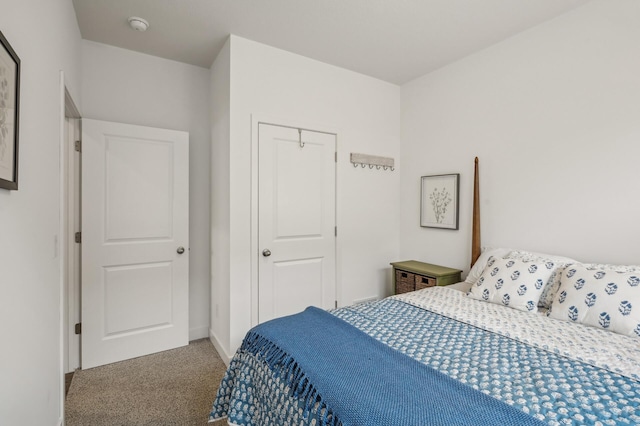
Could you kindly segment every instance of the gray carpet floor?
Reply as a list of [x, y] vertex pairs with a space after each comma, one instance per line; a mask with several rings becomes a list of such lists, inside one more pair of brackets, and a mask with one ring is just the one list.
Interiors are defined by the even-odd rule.
[[[91, 369], [78, 371], [74, 374], [65, 405], [65, 425], [70, 426], [104, 426], [133, 425], [202, 426], [207, 424], [208, 416], [219, 384], [227, 368], [208, 339], [193, 341], [184, 347]], [[217, 426], [226, 422], [216, 422]]]

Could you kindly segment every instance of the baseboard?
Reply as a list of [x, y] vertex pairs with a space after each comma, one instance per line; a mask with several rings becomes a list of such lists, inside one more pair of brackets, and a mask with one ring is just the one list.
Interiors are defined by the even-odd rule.
[[359, 304], [366, 303], [374, 301], [379, 300], [379, 297], [377, 296], [370, 296], [372, 297], [362, 298], [364, 299], [353, 300], [353, 304], [355, 305]]
[[229, 366], [232, 356], [226, 353], [219, 341], [211, 329], [209, 329], [209, 338], [219, 355], [227, 367]]
[[189, 341], [191, 341], [209, 337], [209, 330], [207, 326], [203, 326], [199, 327], [191, 328], [189, 330]]

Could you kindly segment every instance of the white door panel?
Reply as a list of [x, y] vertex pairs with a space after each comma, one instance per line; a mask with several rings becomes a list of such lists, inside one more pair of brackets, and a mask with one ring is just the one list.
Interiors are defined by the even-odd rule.
[[[174, 159], [173, 144], [169, 143], [112, 136], [106, 136], [105, 140], [106, 228], [105, 238], [108, 243], [122, 240], [169, 239], [172, 233], [172, 219], [173, 171], [172, 166]], [[135, 215], [128, 214], [131, 210], [136, 211]]]
[[[183, 132], [83, 119], [82, 214], [82, 365], [84, 369], [177, 347], [188, 343], [188, 134]], [[182, 255], [177, 252], [178, 247], [185, 247]]]
[[274, 311], [277, 316], [290, 315], [301, 311], [310, 306], [321, 306], [321, 302], [323, 298], [322, 290], [323, 286], [323, 272], [324, 266], [322, 257], [313, 259], [308, 259], [278, 262], [274, 263], [273, 292], [273, 301]]
[[[335, 161], [336, 135], [304, 130], [300, 135], [297, 129], [259, 123], [258, 151], [259, 155], [259, 246], [260, 250], [258, 286], [259, 290], [259, 322], [298, 312], [311, 305], [327, 309], [333, 307], [336, 299], [335, 208]], [[263, 250], [269, 250], [271, 254], [267, 257], [262, 254]]]

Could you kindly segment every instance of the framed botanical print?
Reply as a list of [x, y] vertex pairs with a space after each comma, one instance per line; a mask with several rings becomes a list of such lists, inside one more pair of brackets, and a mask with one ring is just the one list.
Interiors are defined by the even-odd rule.
[[20, 67], [20, 60], [2, 33], [0, 31], [0, 188], [18, 190], [18, 151], [19, 107]]
[[447, 174], [443, 175], [422, 176], [421, 181], [421, 211], [420, 226], [425, 227], [459, 230], [459, 174]]

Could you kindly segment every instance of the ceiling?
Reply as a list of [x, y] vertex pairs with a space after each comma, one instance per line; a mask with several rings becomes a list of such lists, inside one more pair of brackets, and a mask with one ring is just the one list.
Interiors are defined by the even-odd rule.
[[[73, 0], [82, 38], [203, 67], [209, 68], [230, 33], [239, 36], [396, 84], [402, 84], [584, 4], [590, 0]], [[128, 16], [139, 16], [149, 21], [151, 27], [144, 33], [130, 30], [127, 23]]]

